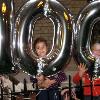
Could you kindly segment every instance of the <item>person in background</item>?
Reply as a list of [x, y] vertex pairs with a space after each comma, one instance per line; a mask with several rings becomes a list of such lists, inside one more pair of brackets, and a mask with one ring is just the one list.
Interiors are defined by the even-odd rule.
[[[58, 72], [54, 75], [49, 77], [44, 75], [43, 75], [42, 71], [43, 72], [42, 68], [43, 66], [42, 67], [37, 64], [37, 65], [39, 68], [37, 70], [36, 80], [37, 78], [37, 84], [40, 89], [40, 90], [37, 95], [37, 100], [61, 100], [61, 95], [59, 89], [60, 88], [58, 88], [62, 81], [66, 81], [67, 79], [66, 75], [65, 74], [62, 70]], [[43, 38], [40, 37], [38, 38], [34, 41], [34, 45], [32, 46], [34, 46], [34, 50], [37, 55], [40, 59], [46, 56], [48, 52], [48, 46], [47, 41]]]
[[[93, 77], [93, 71], [95, 70], [91, 68], [93, 67], [94, 69], [94, 66], [94, 65], [87, 69], [85, 64], [82, 64], [78, 65], [78, 72], [74, 75], [73, 80], [73, 82], [77, 85], [81, 84], [80, 83], [80, 80], [82, 80], [83, 85], [86, 86], [88, 85], [88, 87], [83, 87], [83, 91], [84, 99], [82, 100], [100, 100], [100, 85], [99, 87], [100, 83], [100, 78], [92, 79], [92, 81], [91, 80], [92, 75]], [[91, 49], [92, 53], [97, 60], [97, 57], [100, 61], [100, 39], [96, 41], [92, 44], [92, 45]], [[93, 84], [92, 88], [92, 92], [93, 96], [91, 96], [91, 86], [90, 88], [91, 83], [92, 82], [92, 86]], [[98, 73], [100, 77], [100, 68], [98, 70], [99, 72]], [[100, 66], [100, 62], [98, 62], [99, 64], [99, 68]], [[96, 86], [97, 85], [99, 86]]]
[[[75, 89], [73, 89], [71, 90], [71, 96], [69, 95], [69, 89], [64, 89], [61, 91], [61, 94], [63, 98], [63, 100], [80, 100], [77, 97], [75, 92]], [[70, 97], [71, 97], [71, 98]]]

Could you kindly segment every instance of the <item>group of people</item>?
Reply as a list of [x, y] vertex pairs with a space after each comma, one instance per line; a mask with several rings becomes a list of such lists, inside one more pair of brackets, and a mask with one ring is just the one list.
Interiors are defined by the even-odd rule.
[[[58, 87], [60, 86], [62, 82], [67, 80], [66, 74], [65, 74], [63, 70], [61, 71], [60, 71], [55, 75], [52, 77], [48, 77], [42, 74], [42, 71], [41, 73], [36, 75], [37, 83], [39, 87], [43, 89], [43, 90], [40, 91], [37, 97], [38, 97], [38, 100], [65, 100], [63, 99], [67, 100], [70, 99], [67, 94], [68, 89], [65, 89], [60, 92]], [[93, 73], [91, 73], [91, 72], [93, 68], [89, 68], [88, 70], [85, 64], [79, 64], [78, 67], [78, 71], [73, 77], [73, 82], [77, 85], [81, 84], [80, 83], [80, 81], [82, 81], [84, 88], [83, 87], [83, 92], [84, 98], [82, 98], [80, 99], [87, 100], [100, 100], [100, 79], [98, 78], [92, 80], [89, 78], [91, 78]], [[34, 43], [34, 49], [37, 55], [41, 58], [41, 57], [45, 57], [48, 51], [48, 47], [47, 42], [45, 39], [41, 38], [37, 38]], [[93, 54], [95, 58], [100, 58], [100, 39], [99, 39], [93, 43], [91, 47], [92, 54]], [[74, 95], [72, 99], [77, 100], [79, 99], [75, 96]], [[93, 86], [92, 85], [92, 90], [91, 87], [91, 82]], [[62, 96], [65, 94], [66, 94], [66, 96]], [[99, 71], [100, 69], [100, 68], [98, 69]], [[94, 66], [89, 66], [92, 67]], [[100, 75], [100, 70], [99, 73]], [[87, 85], [86, 87], [84, 86]]]
[[[62, 70], [58, 72], [52, 76], [49, 77], [44, 75], [43, 72], [42, 68], [43, 66], [42, 67], [40, 66], [41, 67], [40, 69], [38, 63], [37, 65], [38, 69], [37, 71], [36, 78], [35, 78], [37, 86], [38, 86], [39, 90], [37, 93], [37, 95], [36, 99], [39, 100], [79, 100], [79, 98], [76, 96], [72, 96], [74, 97], [70, 98], [71, 96], [68, 95], [67, 92], [68, 94], [68, 89], [65, 89], [61, 91], [59, 91], [59, 88], [61, 84], [63, 81], [67, 81], [67, 77], [64, 71]], [[81, 80], [84, 87], [83, 88], [83, 97], [85, 97], [80, 99], [81, 100], [100, 100], [100, 77], [95, 79], [90, 80], [92, 79], [91, 78], [92, 74], [90, 72], [92, 68], [87, 69], [87, 66], [84, 64], [79, 64], [78, 66], [78, 70], [76, 74], [73, 77], [73, 81], [76, 85], [77, 87], [80, 83]], [[34, 50], [34, 51], [40, 59], [41, 58], [42, 58], [46, 56], [48, 52], [48, 46], [47, 41], [43, 38], [40, 37], [38, 38], [34, 41], [34, 46], [33, 44]], [[91, 48], [92, 53], [95, 57], [96, 58], [100, 58], [100, 38], [99, 40], [94, 42]], [[91, 82], [92, 84], [92, 89], [91, 86]], [[33, 81], [34, 83], [34, 79], [33, 77]], [[99, 69], [100, 71], [100, 69], [99, 67], [98, 71]], [[99, 70], [99, 75], [100, 73], [100, 72]], [[91, 67], [93, 67], [92, 65]], [[99, 66], [100, 67], [100, 64]]]

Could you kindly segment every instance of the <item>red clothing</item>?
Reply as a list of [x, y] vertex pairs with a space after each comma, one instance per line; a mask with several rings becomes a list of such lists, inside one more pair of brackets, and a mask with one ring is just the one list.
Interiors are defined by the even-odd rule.
[[[100, 78], [96, 79], [92, 81], [93, 86], [92, 90], [93, 94], [93, 96], [100, 96], [100, 86], [94, 86], [96, 85], [100, 85]], [[91, 82], [88, 74], [86, 72], [82, 77], [82, 81], [84, 85], [85, 86], [92, 84], [89, 82]], [[75, 76], [73, 77], [73, 81], [75, 84], [79, 84], [81, 79], [81, 76], [80, 78], [79, 73], [75, 74]], [[84, 87], [83, 90], [84, 88], [84, 95], [87, 96], [91, 95], [91, 88], [89, 87]]]

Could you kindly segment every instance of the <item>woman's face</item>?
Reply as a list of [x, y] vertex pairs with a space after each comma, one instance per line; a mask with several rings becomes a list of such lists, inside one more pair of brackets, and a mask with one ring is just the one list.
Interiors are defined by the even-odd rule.
[[37, 76], [39, 75], [36, 76], [37, 82], [38, 80], [38, 85], [40, 85], [44, 82], [45, 78], [44, 75], [40, 74], [42, 75]]
[[47, 47], [45, 43], [43, 42], [38, 42], [35, 47], [36, 52], [39, 57], [43, 57], [46, 56], [47, 52]]
[[92, 52], [94, 56], [100, 58], [100, 43], [95, 43], [92, 47]]

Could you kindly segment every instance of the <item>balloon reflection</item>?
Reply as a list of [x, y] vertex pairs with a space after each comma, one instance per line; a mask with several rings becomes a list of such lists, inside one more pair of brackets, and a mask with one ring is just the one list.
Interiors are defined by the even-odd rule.
[[83, 8], [85, 9], [82, 9], [77, 18], [76, 23], [76, 31], [74, 37], [74, 57], [76, 61], [78, 64], [81, 63], [85, 63], [88, 67], [92, 65], [93, 64], [94, 64], [96, 58], [95, 58], [91, 52], [91, 48], [90, 47], [92, 39], [93, 35], [93, 28], [96, 22], [97, 23], [99, 20], [100, 22], [100, 1], [95, 1], [90, 3], [85, 7]]
[[12, 19], [10, 16], [12, 16], [13, 12], [13, 4], [12, 6], [13, 2], [12, 0], [6, 1], [8, 0], [0, 0], [0, 74], [4, 74], [12, 72], [11, 71], [11, 69], [13, 65], [12, 62], [11, 48], [12, 50], [11, 45], [11, 39], [10, 41], [12, 34], [12, 28], [11, 28], [13, 24], [13, 21], [14, 15]]
[[[34, 52], [32, 45], [33, 42], [34, 32], [33, 32], [35, 24], [39, 18], [40, 19], [46, 16], [53, 24], [54, 28], [54, 32], [52, 48], [47, 56], [44, 58], [43, 59], [47, 67], [44, 68], [44, 73], [45, 75], [49, 75], [53, 74], [62, 69], [62, 68], [67, 61], [67, 64], [69, 60], [71, 55], [72, 44], [72, 40], [73, 34], [72, 36], [73, 30], [73, 20], [71, 14], [69, 10], [64, 8], [60, 3], [55, 0], [35, 0], [36, 1], [31, 0], [29, 1], [23, 5], [19, 11], [16, 16], [15, 27], [16, 30], [14, 31], [15, 39], [14, 41], [16, 42], [14, 52], [14, 59], [15, 65], [17, 65], [25, 71], [32, 75], [35, 73], [36, 73], [36, 68], [35, 68], [37, 61], [38, 58]], [[28, 14], [26, 13], [27, 11], [28, 13]]]

